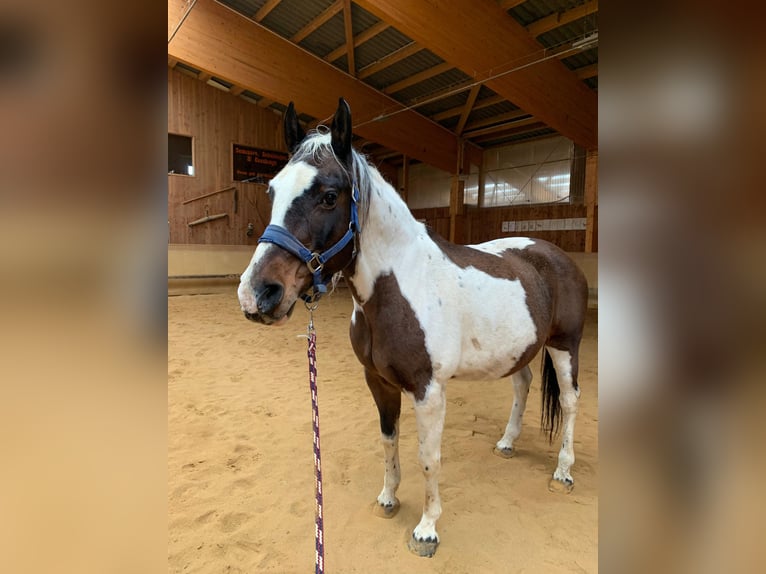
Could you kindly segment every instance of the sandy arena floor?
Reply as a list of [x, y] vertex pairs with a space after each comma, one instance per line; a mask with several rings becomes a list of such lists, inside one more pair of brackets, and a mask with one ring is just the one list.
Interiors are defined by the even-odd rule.
[[[548, 492], [547, 483], [555, 467], [559, 443], [549, 446], [539, 431], [540, 397], [539, 358], [532, 365], [535, 374], [517, 457], [506, 461], [492, 454], [492, 448], [505, 428], [514, 392], [509, 381], [451, 381], [447, 388], [448, 406], [442, 449], [441, 496], [444, 511], [438, 525], [441, 543], [434, 559], [415, 557], [405, 545], [421, 514], [424, 486], [417, 460], [417, 439], [411, 402], [403, 400], [400, 447], [402, 481], [398, 495], [403, 507], [390, 521], [373, 516], [372, 507], [382, 485], [383, 467], [377, 412], [347, 337], [352, 302], [347, 289], [342, 288], [322, 301], [316, 314], [318, 381], [325, 501], [326, 572], [331, 573], [405, 573], [410, 571], [448, 573], [520, 573], [597, 572], [598, 506], [597, 312], [590, 309], [580, 359], [581, 398], [575, 433], [574, 491], [569, 495]], [[290, 323], [280, 328], [266, 328], [243, 319], [234, 286], [222, 294], [168, 297], [169, 573], [313, 572], [314, 565], [314, 507], [311, 411], [304, 337], [308, 313], [298, 306]]]

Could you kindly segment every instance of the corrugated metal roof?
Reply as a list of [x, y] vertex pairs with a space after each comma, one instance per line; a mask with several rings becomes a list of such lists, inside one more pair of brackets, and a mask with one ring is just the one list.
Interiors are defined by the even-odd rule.
[[[457, 69], [453, 69], [401, 91], [393, 95], [400, 101], [410, 103], [427, 100], [433, 95], [451, 88], [456, 88], [471, 78]], [[442, 109], [447, 109], [453, 106], [449, 106]]]
[[509, 136], [502, 136], [495, 139], [483, 141], [481, 145], [485, 148], [511, 144], [546, 136], [558, 134], [553, 128], [543, 128]]
[[320, 57], [324, 57], [331, 52], [340, 46], [345, 44], [345, 33], [343, 11], [336, 14], [330, 19], [304, 39], [298, 44], [301, 46]]
[[259, 9], [265, 4], [267, 0], [218, 0], [223, 4], [233, 9], [251, 19]]
[[334, 2], [334, 0], [282, 0], [260, 23], [282, 36], [289, 39], [310, 22], [318, 16]]
[[[260, 23], [288, 40], [332, 5], [335, 0], [282, 0]], [[382, 90], [391, 85], [442, 63], [443, 59], [430, 52], [425, 45], [423, 50], [362, 80], [375, 89]], [[355, 63], [357, 72], [410, 44], [412, 40], [394, 28], [390, 27], [355, 49]], [[391, 95], [406, 106], [428, 100], [430, 95], [442, 93], [469, 80], [469, 76], [458, 69], [452, 69], [399, 91]], [[299, 46], [322, 58], [345, 44], [344, 13], [340, 11], [301, 41]], [[507, 12], [524, 27], [549, 15], [569, 10], [583, 4], [589, 0], [529, 0]], [[598, 30], [598, 12], [541, 34], [537, 39], [544, 48], [567, 46], [591, 32]], [[431, 117], [444, 111], [464, 106], [469, 93], [467, 89], [414, 108], [419, 113]], [[352, 2], [351, 7], [353, 35], [357, 36], [381, 21], [374, 15]], [[513, 103], [504, 101], [470, 113], [468, 123], [484, 120], [518, 109]], [[267, 0], [218, 0], [250, 19], [266, 4]], [[575, 53], [562, 60], [568, 68], [575, 70], [598, 62], [598, 47], [583, 52]], [[481, 141], [482, 146], [525, 140], [555, 133], [551, 128], [546, 128], [515, 135], [499, 135], [494, 139]], [[454, 129], [461, 114], [456, 114], [439, 122], [447, 128]], [[348, 56], [344, 54], [331, 63], [346, 73]], [[489, 87], [481, 86], [477, 102], [496, 95]], [[196, 74], [198, 70], [180, 63], [178, 69], [190, 75]], [[595, 91], [598, 87], [598, 77], [582, 80]], [[242, 94], [252, 100], [263, 99], [260, 95], [247, 91]], [[275, 103], [270, 106], [276, 110], [284, 110], [282, 103]], [[303, 115], [303, 119], [310, 122], [310, 116]], [[224, 79], [220, 84], [231, 85]]]
[[357, 47], [355, 54], [355, 62], [358, 70], [375, 62], [403, 47], [411, 43], [411, 39], [393, 28], [390, 27], [368, 41]]
[[477, 102], [489, 97], [497, 95], [495, 91], [485, 85], [482, 85], [477, 98]]
[[469, 116], [467, 124], [469, 123], [491, 118], [498, 115], [507, 113], [520, 109], [509, 101], [503, 101], [488, 107], [474, 110]]
[[456, 107], [465, 105], [468, 95], [468, 90], [463, 91], [416, 108], [418, 112], [427, 116], [431, 116]]
[[356, 4], [352, 2], [351, 6], [352, 8], [352, 28], [354, 36], [356, 36], [366, 30], [373, 25], [380, 21], [378, 18]]
[[377, 89], [381, 89], [387, 86], [437, 65], [444, 61], [427, 50], [422, 50], [396, 63], [365, 79], [368, 83]]
[[530, 0], [510, 10], [509, 14], [513, 16], [522, 26], [526, 26], [535, 21], [552, 14], [565, 11], [576, 7], [586, 2], [588, 0]]
[[538, 41], [547, 48], [557, 47], [562, 45], [571, 44], [572, 42], [598, 30], [597, 13], [587, 16], [549, 31], [537, 37]]
[[597, 48], [592, 49], [584, 52], [580, 52], [562, 60], [563, 63], [570, 69], [575, 69], [596, 63], [598, 60], [598, 54]]

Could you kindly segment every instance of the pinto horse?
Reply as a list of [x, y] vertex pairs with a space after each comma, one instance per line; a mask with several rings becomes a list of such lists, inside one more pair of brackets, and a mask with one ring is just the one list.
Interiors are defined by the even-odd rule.
[[269, 326], [286, 323], [299, 298], [314, 302], [334, 275], [342, 273], [354, 298], [349, 337], [379, 412], [385, 467], [383, 487], [377, 498], [376, 515], [393, 518], [401, 504], [395, 495], [401, 479], [398, 448], [402, 393], [413, 401], [419, 440], [419, 460], [425, 479], [425, 501], [422, 516], [409, 539], [408, 548], [420, 556], [433, 556], [440, 540], [435, 526], [442, 511], [438, 485], [442, 433], [446, 409], [445, 388], [451, 378], [492, 379], [511, 377], [515, 398], [504, 434], [493, 450], [501, 457], [513, 457], [532, 377], [529, 362], [544, 348], [542, 426], [550, 439], [563, 426], [562, 444], [550, 487], [567, 492], [572, 489], [573, 435], [578, 397], [578, 353], [587, 306], [587, 283], [581, 271], [562, 250], [543, 240], [513, 237], [467, 246], [451, 244], [414, 219], [404, 201], [372, 165], [352, 148], [351, 109], [341, 97], [330, 128], [306, 135], [300, 127], [292, 102], [285, 113], [285, 139], [292, 158], [272, 180], [268, 192], [272, 202], [271, 219], [241, 280], [237, 293], [246, 318]]

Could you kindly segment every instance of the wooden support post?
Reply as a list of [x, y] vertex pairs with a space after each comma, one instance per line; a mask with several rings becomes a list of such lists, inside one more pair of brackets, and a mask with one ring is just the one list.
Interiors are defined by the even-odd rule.
[[485, 182], [485, 172], [483, 164], [479, 166], [478, 181], [477, 204], [477, 208], [483, 208], [485, 203], [485, 196], [484, 192]]
[[399, 191], [401, 196], [405, 203], [409, 204], [408, 198], [408, 194], [410, 181], [410, 161], [408, 156], [404, 154], [403, 158], [402, 173], [402, 181], [400, 184]]
[[464, 172], [464, 142], [459, 139], [458, 146], [458, 155], [456, 165], [456, 173], [452, 174], [450, 190], [450, 233], [449, 240], [454, 243], [463, 243], [464, 192], [465, 181], [462, 176]]
[[596, 227], [598, 223], [596, 215], [596, 211], [598, 204], [598, 149], [587, 150], [585, 165], [585, 181], [584, 198], [586, 206], [586, 219], [585, 252], [593, 252], [598, 250], [597, 241], [597, 232]]

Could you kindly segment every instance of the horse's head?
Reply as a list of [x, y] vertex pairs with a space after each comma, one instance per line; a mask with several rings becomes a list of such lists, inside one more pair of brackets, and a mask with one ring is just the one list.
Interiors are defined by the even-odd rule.
[[270, 182], [269, 193], [272, 203], [271, 222], [261, 238], [249, 265], [241, 277], [238, 294], [241, 307], [248, 319], [265, 324], [281, 324], [287, 321], [298, 298], [312, 288], [322, 290], [328, 279], [348, 265], [353, 257], [355, 224], [349, 233], [351, 220], [356, 218], [356, 207], [352, 211], [353, 165], [351, 115], [349, 105], [341, 98], [329, 132], [306, 135], [300, 126], [293, 104], [289, 105], [284, 118], [285, 141], [292, 156], [289, 162]]

